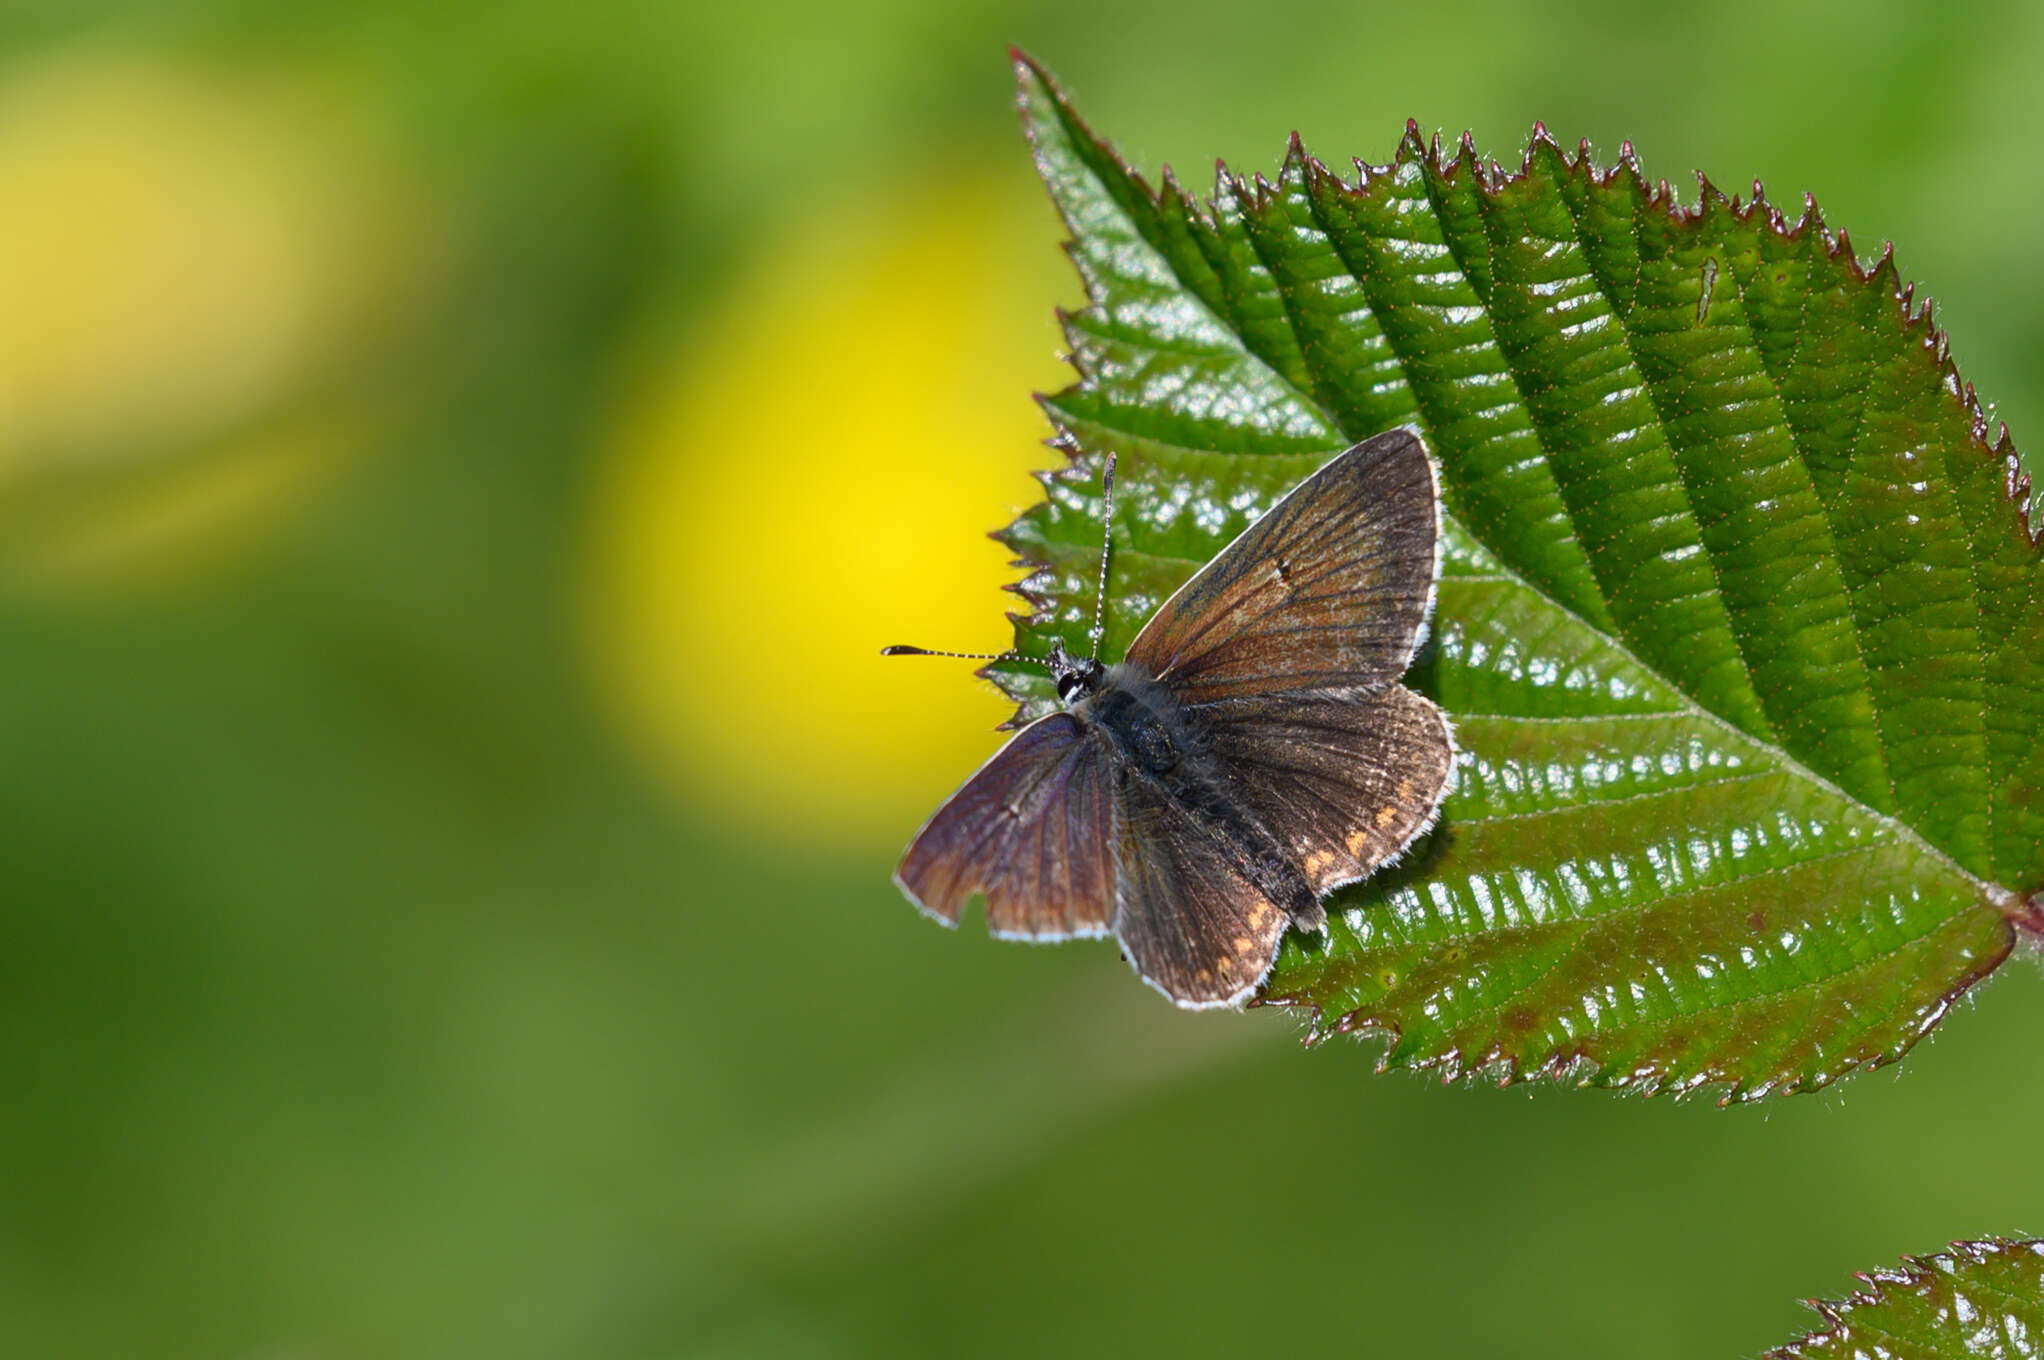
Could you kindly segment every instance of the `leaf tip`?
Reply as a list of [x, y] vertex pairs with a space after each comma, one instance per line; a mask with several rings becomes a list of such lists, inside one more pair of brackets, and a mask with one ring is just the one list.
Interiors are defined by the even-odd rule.
[[1016, 81], [1019, 101], [1026, 110], [1033, 94], [1040, 93], [1054, 102], [1063, 103], [1061, 93], [1047, 70], [1018, 44], [1009, 44], [1006, 49], [1011, 71]]

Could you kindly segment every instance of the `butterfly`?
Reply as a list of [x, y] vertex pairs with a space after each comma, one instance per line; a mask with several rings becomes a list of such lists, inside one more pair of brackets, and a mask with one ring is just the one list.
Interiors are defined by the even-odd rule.
[[[1456, 759], [1451, 730], [1439, 707], [1400, 682], [1424, 635], [1439, 571], [1439, 500], [1435, 469], [1419, 434], [1406, 427], [1372, 437], [1338, 455], [1284, 496], [1174, 593], [1144, 625], [1117, 665], [1099, 661], [1112, 520], [1113, 455], [1101, 478], [1108, 526], [1089, 656], [1073, 657], [1057, 639], [1043, 659], [1000, 653], [1047, 669], [1062, 707], [1024, 727], [940, 807], [909, 845], [894, 880], [922, 911], [949, 926], [979, 897], [995, 936], [1041, 941], [1112, 934], [1141, 978], [1184, 1008], [1242, 1005], [1265, 980], [1287, 928], [1325, 932], [1324, 895], [1391, 862], [1432, 825]], [[893, 646], [887, 655], [972, 655]]]

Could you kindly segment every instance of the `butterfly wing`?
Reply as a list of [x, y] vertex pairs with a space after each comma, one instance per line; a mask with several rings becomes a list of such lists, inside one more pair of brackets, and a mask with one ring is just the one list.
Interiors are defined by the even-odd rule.
[[1332, 460], [1277, 503], [1174, 594], [1145, 625], [1127, 652], [1188, 705], [1284, 690], [1377, 688], [1395, 682], [1409, 665], [1430, 607], [1437, 566], [1438, 498], [1433, 464], [1417, 433], [1403, 428], [1367, 439]]
[[1197, 1008], [1238, 1005], [1254, 992], [1271, 967], [1289, 920], [1284, 910], [1267, 899], [1236, 868], [1224, 844], [1154, 782], [1134, 777], [1123, 782], [1118, 860], [1120, 869], [1114, 930], [1138, 975], [1182, 1007]]
[[1238, 796], [1297, 859], [1316, 895], [1365, 877], [1394, 858], [1431, 825], [1449, 779], [1455, 753], [1447, 721], [1435, 704], [1399, 684], [1364, 695], [1290, 694], [1219, 701], [1204, 712], [1211, 749], [1227, 765]]
[[954, 926], [974, 894], [986, 898], [988, 929], [997, 935], [1041, 940], [1108, 934], [1113, 913], [1116, 815], [1108, 753], [1099, 738], [1083, 732], [1071, 715], [1060, 711], [1023, 728], [940, 807], [910, 845], [895, 876], [897, 884], [925, 913]]

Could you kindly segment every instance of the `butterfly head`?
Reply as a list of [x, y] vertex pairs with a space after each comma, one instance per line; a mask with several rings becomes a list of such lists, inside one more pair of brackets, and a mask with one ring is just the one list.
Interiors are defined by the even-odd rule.
[[1106, 669], [1095, 657], [1079, 658], [1069, 655], [1065, 650], [1061, 639], [1055, 639], [1047, 663], [1057, 688], [1060, 700], [1068, 706], [1080, 699], [1097, 691], [1104, 681]]

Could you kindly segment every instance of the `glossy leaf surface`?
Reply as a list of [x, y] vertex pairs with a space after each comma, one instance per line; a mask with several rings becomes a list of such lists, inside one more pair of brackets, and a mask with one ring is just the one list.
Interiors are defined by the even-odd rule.
[[[1392, 163], [1344, 181], [1293, 144], [1275, 184], [1221, 173], [1211, 201], [1194, 203], [1169, 176], [1154, 191], [1088, 131], [1039, 69], [1018, 61], [1024, 121], [1093, 304], [1065, 320], [1079, 382], [1043, 402], [1075, 461], [1044, 480], [1049, 496], [1001, 534], [1030, 569], [1016, 644], [1030, 654], [1085, 635], [1098, 550], [1099, 459], [1119, 454], [1108, 658], [1175, 587], [1332, 451], [1399, 423], [1419, 426], [1441, 464], [1447, 541], [1433, 640], [1408, 678], [1453, 716], [1463, 757], [1440, 827], [1398, 867], [1332, 897], [1328, 941], [1289, 938], [1263, 999], [1309, 1010], [1316, 1035], [1355, 1028], [1389, 1035], [1385, 1062], [1511, 1077], [1543, 1073], [1649, 1091], [1721, 1082], [1734, 1098], [1808, 1088], [1900, 1055], [2006, 955], [2044, 875], [2044, 570], [2026, 518], [2029, 485], [2007, 436], [1990, 447], [1984, 419], [1886, 256], [1869, 272], [1811, 211], [1793, 227], [1763, 203], [1743, 208], [1704, 186], [1701, 209], [1683, 210], [1626, 155], [1608, 172], [1536, 135], [1517, 173], [1425, 145], [1410, 127]], [[1001, 665], [987, 670], [1032, 717], [1055, 702], [1040, 674]]]
[[1886, 1357], [1898, 1360], [2031, 1360], [2044, 1355], [2044, 1241], [1992, 1241], [1956, 1243], [1949, 1252], [1905, 1260], [1902, 1267], [1859, 1277], [1864, 1287], [1844, 1301], [1813, 1303], [1827, 1324], [1819, 1331], [1769, 1354], [1769, 1360], [1855, 1360], [1859, 1357]]

